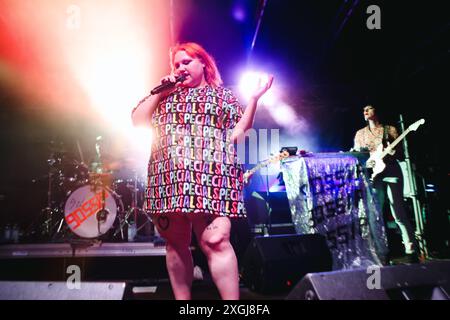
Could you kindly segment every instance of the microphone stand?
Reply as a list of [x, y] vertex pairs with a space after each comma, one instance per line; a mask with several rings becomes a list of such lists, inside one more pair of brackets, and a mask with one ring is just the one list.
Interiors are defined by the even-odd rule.
[[267, 199], [266, 204], [268, 212], [268, 225], [267, 223], [264, 229], [264, 235], [265, 237], [269, 236], [272, 230], [272, 226], [271, 219], [272, 210], [269, 200], [270, 202], [269, 178], [268, 180], [269, 170], [267, 166], [266, 171], [267, 171], [266, 178], [266, 195]]
[[[412, 200], [413, 208], [415, 216], [416, 228], [415, 234], [418, 241], [420, 251], [423, 257], [423, 258], [427, 258], [428, 254], [426, 246], [426, 242], [423, 236], [424, 232], [424, 224], [422, 215], [422, 211], [420, 202], [417, 196], [417, 185], [416, 181], [415, 176], [409, 154], [407, 139], [405, 137], [402, 142], [403, 144], [405, 159], [406, 169], [407, 173], [407, 177], [403, 178], [408, 179], [411, 189], [411, 193], [408, 197]], [[403, 117], [401, 113], [399, 122], [402, 133], [405, 131]]]

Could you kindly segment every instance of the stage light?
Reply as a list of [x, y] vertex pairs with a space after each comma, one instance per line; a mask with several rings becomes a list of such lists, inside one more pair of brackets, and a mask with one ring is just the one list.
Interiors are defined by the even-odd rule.
[[128, 158], [130, 162], [128, 166], [135, 169], [141, 176], [145, 176], [147, 169], [147, 164], [150, 157], [151, 151], [152, 136], [152, 132], [149, 128], [139, 127], [134, 127], [127, 132], [127, 137], [126, 141], [132, 142], [129, 146], [129, 150], [127, 152]]
[[83, 65], [78, 65], [78, 69], [74, 71], [77, 75], [81, 85], [87, 94], [93, 107], [101, 117], [119, 132], [126, 132], [132, 128], [130, 112], [132, 106], [136, 105], [138, 98], [145, 92], [146, 74], [142, 66], [147, 64], [145, 58], [139, 55], [138, 52], [143, 52], [143, 48], [136, 44], [127, 48], [121, 48], [109, 53], [98, 51], [93, 53], [91, 59], [86, 59]]
[[[0, 44], [7, 42], [8, 52], [0, 57], [0, 78], [7, 78], [13, 90], [19, 92], [24, 103], [39, 109], [41, 116], [63, 127], [75, 126], [85, 128], [91, 132], [78, 130], [76, 138], [83, 140], [83, 135], [94, 136], [102, 135], [106, 139], [131, 151], [117, 150], [117, 155], [122, 154], [132, 157], [140, 157], [144, 150], [146, 155], [150, 150], [151, 135], [141, 132], [137, 133], [131, 122], [131, 110], [149, 91], [169, 69], [167, 49], [170, 45], [170, 34], [166, 24], [169, 19], [169, 3], [164, 0], [155, 0], [150, 3], [146, 0], [108, 2], [102, 1], [79, 1], [75, 4], [71, 4], [49, 0], [41, 0], [38, 6], [28, 1], [13, 1], [0, 5], [2, 12], [8, 13], [2, 22], [12, 31], [0, 39]], [[89, 140], [89, 145], [94, 145], [95, 141]], [[143, 165], [147, 163], [148, 158], [142, 160]]]
[[244, 22], [246, 18], [246, 13], [245, 9], [241, 3], [237, 3], [233, 6], [232, 11], [232, 15], [235, 20], [239, 22]]
[[[245, 102], [246, 102], [250, 99], [252, 94], [258, 87], [268, 83], [270, 78], [269, 74], [261, 72], [253, 71], [246, 71], [241, 77], [239, 84], [239, 90]], [[273, 85], [260, 99], [259, 103], [269, 106], [273, 105], [277, 99]]]
[[259, 74], [255, 72], [245, 72], [241, 77], [239, 84], [239, 88], [241, 93], [244, 97], [248, 99], [249, 98], [252, 91], [256, 89], [259, 79]]
[[433, 184], [426, 184], [425, 191], [429, 193], [433, 193], [436, 192], [436, 186]]

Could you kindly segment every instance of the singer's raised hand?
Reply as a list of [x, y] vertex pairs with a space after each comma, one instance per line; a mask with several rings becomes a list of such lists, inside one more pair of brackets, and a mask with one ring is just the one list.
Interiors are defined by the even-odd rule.
[[256, 88], [252, 94], [252, 98], [256, 100], [257, 100], [269, 90], [272, 85], [274, 77], [272, 76], [274, 75], [269, 75], [267, 79], [260, 78], [259, 81], [257, 88]]

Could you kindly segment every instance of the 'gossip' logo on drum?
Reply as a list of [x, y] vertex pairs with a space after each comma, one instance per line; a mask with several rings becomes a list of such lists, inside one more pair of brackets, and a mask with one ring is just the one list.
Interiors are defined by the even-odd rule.
[[[75, 230], [79, 227], [90, 217], [98, 212], [102, 206], [102, 192], [98, 192], [97, 194], [84, 202], [77, 208], [73, 211], [67, 215], [65, 217], [67, 224], [72, 228], [70, 229]], [[109, 197], [109, 193], [105, 193], [105, 199]]]

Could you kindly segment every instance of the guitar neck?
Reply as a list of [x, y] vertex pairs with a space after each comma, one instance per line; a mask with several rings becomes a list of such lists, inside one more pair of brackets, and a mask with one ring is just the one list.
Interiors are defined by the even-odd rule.
[[381, 156], [381, 160], [382, 159], [401, 141], [410, 131], [410, 128], [408, 128], [399, 136], [398, 136], [396, 140], [391, 143], [383, 152]]
[[288, 157], [290, 155], [282, 151], [280, 154], [261, 162], [262, 163], [257, 164], [255, 167], [250, 170], [246, 171], [244, 174], [244, 180], [247, 180], [249, 176], [250, 176], [255, 173], [255, 172], [261, 168], [266, 166], [271, 163], [276, 161], [280, 161], [280, 160]]
[[267, 160], [266, 160], [260, 163], [253, 168], [249, 170], [249, 173], [253, 174], [254, 173], [261, 168], [267, 165], [271, 160], [269, 159]]

